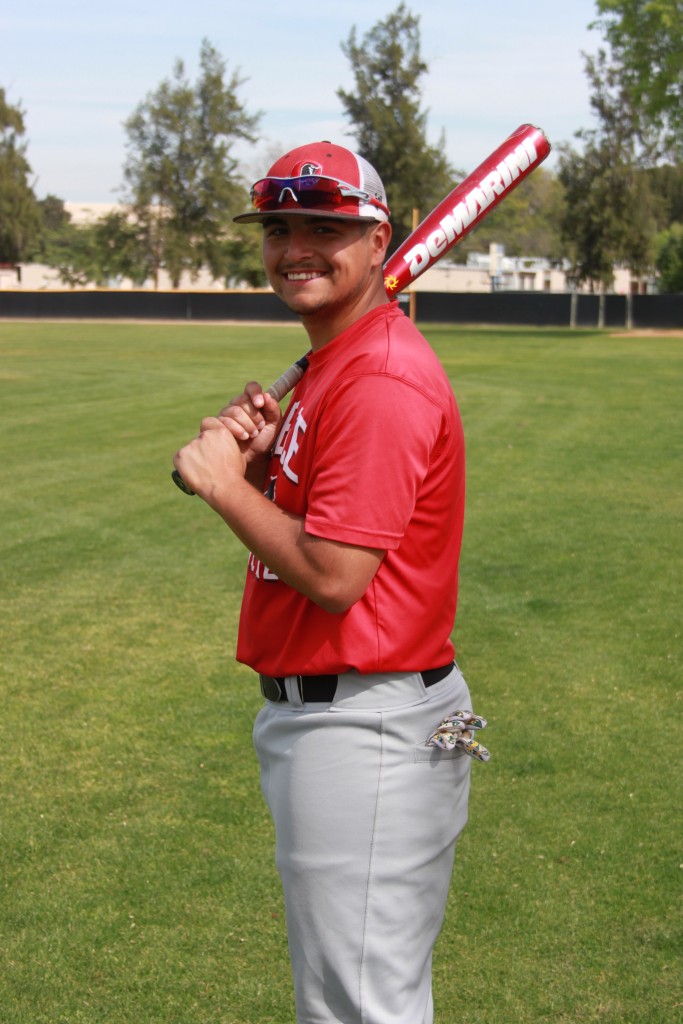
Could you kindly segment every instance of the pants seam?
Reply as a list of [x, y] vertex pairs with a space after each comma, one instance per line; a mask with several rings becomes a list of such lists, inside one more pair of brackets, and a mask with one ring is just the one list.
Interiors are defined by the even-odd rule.
[[381, 715], [379, 735], [380, 739], [380, 753], [374, 813], [368, 861], [368, 869], [363, 927], [363, 934], [359, 967], [358, 1001], [360, 1024], [364, 1024], [365, 1020], [363, 993], [363, 981], [365, 965], [365, 956], [368, 925], [370, 894], [374, 860], [375, 842], [380, 803], [384, 748], [383, 739], [383, 715]]

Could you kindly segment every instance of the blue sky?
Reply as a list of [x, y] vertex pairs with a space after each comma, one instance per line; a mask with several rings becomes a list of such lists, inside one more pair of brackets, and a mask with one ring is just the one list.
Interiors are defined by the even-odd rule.
[[[29, 162], [34, 170], [36, 195], [55, 194], [68, 202], [115, 202], [125, 156], [124, 122], [139, 102], [171, 73], [176, 58], [182, 58], [191, 77], [195, 76], [201, 39], [208, 38], [227, 62], [229, 72], [238, 70], [245, 81], [238, 94], [250, 112], [263, 111], [258, 144], [240, 146], [237, 152], [250, 179], [265, 171], [274, 152], [320, 138], [354, 147], [336, 90], [354, 85], [349, 64], [340, 47], [355, 26], [359, 39], [397, 6], [384, 0], [307, 3], [191, 0], [167, 0], [162, 4], [129, 0], [103, 5], [83, 0], [34, 0], [25, 4], [0, 0], [0, 82], [12, 103], [20, 103], [26, 114]], [[453, 0], [407, 0], [408, 9], [419, 15], [422, 56], [430, 70], [422, 81], [423, 109], [428, 109], [428, 141], [436, 143], [444, 130], [448, 159], [469, 173], [519, 124], [530, 121], [544, 129], [553, 143], [572, 141], [575, 131], [592, 123], [581, 51], [596, 52], [601, 34], [587, 30], [596, 13], [594, 0], [557, 3], [552, 0], [490, 0], [476, 4]]]

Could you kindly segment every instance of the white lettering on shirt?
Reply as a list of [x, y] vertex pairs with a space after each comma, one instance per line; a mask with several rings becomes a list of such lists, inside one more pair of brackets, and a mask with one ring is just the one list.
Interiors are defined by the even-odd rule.
[[273, 454], [282, 460], [282, 456], [285, 451], [286, 440], [290, 430], [292, 422], [301, 403], [297, 402], [293, 402], [284, 419], [273, 450]]
[[300, 438], [306, 431], [307, 425], [299, 402], [294, 402], [289, 410], [285, 419], [273, 450], [273, 454], [280, 459], [284, 474], [294, 483], [298, 485], [298, 475], [291, 466], [291, 462], [298, 451], [300, 446]]
[[[294, 402], [288, 411], [280, 430], [273, 449], [273, 457], [278, 458], [281, 464], [283, 473], [296, 485], [299, 481], [298, 475], [290, 464], [300, 449], [300, 440], [306, 431], [307, 425], [299, 402]], [[280, 578], [252, 553], [250, 553], [248, 565], [249, 570], [257, 580], [270, 581], [276, 581]], [[275, 501], [278, 475], [269, 475], [264, 494], [269, 500]]]
[[257, 580], [272, 581], [276, 581], [280, 578], [266, 566], [252, 553], [250, 553], [248, 565], [249, 571], [252, 572]]

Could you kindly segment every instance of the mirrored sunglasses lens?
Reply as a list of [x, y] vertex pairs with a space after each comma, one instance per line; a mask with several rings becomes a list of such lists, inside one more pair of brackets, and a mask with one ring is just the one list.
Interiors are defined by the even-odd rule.
[[337, 207], [343, 200], [338, 181], [332, 179], [313, 176], [293, 178], [265, 178], [255, 183], [251, 190], [252, 203], [258, 211], [272, 205], [272, 209], [277, 209], [278, 204], [290, 198], [294, 198], [302, 208], [316, 208], [320, 206]]

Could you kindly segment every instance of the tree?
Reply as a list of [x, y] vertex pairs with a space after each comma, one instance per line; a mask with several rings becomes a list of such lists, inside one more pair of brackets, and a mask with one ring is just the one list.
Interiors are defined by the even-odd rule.
[[355, 27], [340, 48], [349, 60], [356, 81], [353, 91], [337, 90], [350, 121], [358, 152], [377, 168], [386, 188], [394, 227], [392, 247], [396, 248], [412, 230], [412, 210], [419, 206], [425, 214], [452, 186], [459, 175], [446, 159], [443, 135], [438, 146], [429, 145], [426, 139], [427, 112], [420, 110], [421, 95], [420, 83], [428, 68], [420, 56], [419, 18], [410, 13], [402, 1], [395, 11], [374, 25], [359, 44]]
[[597, 0], [599, 15], [596, 25], [601, 28], [611, 48], [613, 65], [618, 69], [620, 86], [637, 115], [635, 127], [641, 139], [652, 152], [681, 158], [683, 154], [683, 5], [680, 0]]
[[662, 230], [668, 227], [674, 222], [683, 223], [683, 165], [665, 164], [646, 169], [651, 194], [656, 198], [654, 205], [654, 214], [658, 229]]
[[34, 192], [29, 180], [32, 170], [26, 158], [26, 143], [22, 140], [25, 133], [24, 115], [20, 107], [11, 105], [7, 100], [4, 88], [0, 88], [0, 263], [17, 263], [27, 258], [38, 239], [40, 227], [40, 217]]
[[227, 264], [226, 283], [229, 287], [233, 283], [244, 283], [254, 288], [265, 287], [267, 283], [261, 252], [261, 239], [258, 233], [251, 230], [236, 231], [226, 243], [226, 260]]
[[62, 199], [49, 193], [46, 198], [38, 202], [41, 224], [40, 241], [34, 256], [38, 261], [56, 269], [59, 273], [60, 280], [73, 286], [86, 283], [89, 278], [78, 264], [81, 247], [77, 233], [78, 229], [72, 224], [70, 215], [66, 210]]
[[655, 265], [659, 273], [659, 286], [661, 292], [683, 293], [683, 223], [674, 223], [666, 230], [658, 234], [655, 240]]
[[146, 222], [140, 222], [119, 210], [113, 210], [93, 224], [91, 230], [93, 247], [97, 257], [96, 263], [98, 275], [95, 283], [103, 284], [115, 279], [127, 278], [135, 285], [141, 286], [154, 272]]
[[115, 210], [94, 223], [75, 225], [60, 198], [50, 195], [38, 203], [42, 219], [41, 243], [37, 255], [40, 261], [57, 270], [62, 281], [72, 287], [81, 286], [89, 282], [105, 287], [115, 279], [127, 278], [139, 286], [151, 275], [152, 269], [146, 258], [149, 249], [140, 235], [142, 227], [123, 212]]
[[596, 129], [579, 131], [576, 136], [585, 142], [583, 154], [568, 146], [560, 147], [559, 177], [565, 189], [565, 211], [562, 222], [562, 236], [572, 261], [576, 282], [589, 281], [605, 289], [612, 285], [615, 264], [627, 265], [637, 274], [645, 274], [651, 265], [651, 244], [653, 228], [652, 203], [647, 177], [643, 172], [643, 154], [638, 149], [634, 127], [637, 115], [623, 86], [619, 69], [610, 64], [603, 50], [595, 57], [586, 57], [586, 69], [592, 85], [591, 104], [598, 120]]
[[128, 141], [128, 155], [124, 173], [129, 198], [155, 279], [163, 265], [176, 288], [185, 269], [195, 276], [200, 268], [207, 265], [216, 280], [232, 270], [226, 243], [232, 231], [231, 216], [246, 205], [246, 192], [236, 173], [238, 164], [231, 151], [238, 138], [256, 142], [255, 130], [261, 115], [248, 113], [237, 97], [238, 90], [244, 81], [235, 73], [226, 79], [226, 64], [213, 46], [205, 39], [200, 48], [200, 73], [194, 86], [187, 78], [182, 60], [176, 62], [171, 80], [167, 79], [135, 109], [125, 124]]
[[568, 149], [562, 152], [559, 175], [565, 189], [565, 212], [562, 229], [568, 256], [573, 266], [573, 275], [577, 283], [588, 281], [604, 289], [612, 286], [615, 265], [628, 265], [635, 274], [646, 274], [650, 265], [650, 235], [648, 213], [649, 195], [643, 191], [643, 181], [628, 163], [611, 162], [611, 149], [606, 139], [589, 142], [582, 155]]
[[678, 214], [683, 196], [680, 165], [655, 166], [663, 156], [683, 155], [683, 6], [680, 0], [596, 0], [600, 18], [595, 24], [604, 31], [607, 47], [586, 58], [586, 69], [592, 89], [591, 104], [597, 118], [597, 128], [576, 133], [585, 144], [583, 154], [566, 145], [562, 150], [559, 175], [567, 193], [562, 235], [571, 253], [577, 280], [593, 280], [604, 288], [611, 284], [614, 265], [622, 263], [640, 276], [652, 269], [654, 232], [667, 227]]
[[94, 235], [94, 227], [90, 225], [78, 226], [72, 223], [70, 214], [66, 211], [63, 200], [51, 194], [37, 203], [41, 216], [41, 230], [40, 243], [35, 255], [37, 260], [57, 270], [60, 280], [72, 287], [82, 286], [92, 281], [99, 285], [106, 282], [101, 272], [99, 254]]

